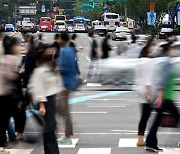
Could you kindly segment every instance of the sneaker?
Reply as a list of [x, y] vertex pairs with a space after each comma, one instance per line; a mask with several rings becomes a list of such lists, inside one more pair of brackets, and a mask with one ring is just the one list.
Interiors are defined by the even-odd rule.
[[62, 137], [56, 141], [59, 141], [57, 142], [63, 145], [71, 145], [72, 144], [72, 140], [70, 138]]
[[155, 152], [162, 152], [164, 150], [157, 147], [152, 147], [146, 146], [146, 150], [148, 151]]
[[0, 154], [10, 154], [10, 152], [5, 149], [6, 148], [0, 147]]

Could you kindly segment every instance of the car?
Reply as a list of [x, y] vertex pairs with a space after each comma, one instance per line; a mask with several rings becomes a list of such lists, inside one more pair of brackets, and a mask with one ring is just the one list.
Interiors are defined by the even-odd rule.
[[6, 24], [5, 27], [5, 32], [14, 32], [15, 30], [15, 28], [13, 24]]
[[112, 40], [122, 39], [120, 38], [128, 35], [131, 36], [131, 31], [126, 27], [120, 26], [119, 28], [118, 26], [112, 34]]
[[56, 32], [60, 32], [68, 30], [66, 28], [66, 26], [65, 22], [57, 22], [54, 27], [54, 31]]
[[170, 33], [174, 32], [173, 31], [173, 28], [162, 28], [160, 32], [158, 34], [158, 38], [161, 39], [166, 39], [167, 38], [167, 34]]
[[36, 31], [34, 23], [33, 23], [30, 21], [26, 22], [25, 21], [22, 25], [21, 30], [21, 32], [30, 32], [35, 33]]
[[107, 28], [103, 25], [94, 25], [94, 29], [96, 33], [100, 36], [106, 36], [108, 31], [107, 32]]

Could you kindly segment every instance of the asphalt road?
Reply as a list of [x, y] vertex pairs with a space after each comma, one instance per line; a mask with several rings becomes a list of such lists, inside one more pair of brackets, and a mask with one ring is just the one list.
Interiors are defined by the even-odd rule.
[[[73, 121], [74, 133], [72, 146], [65, 146], [59, 145], [60, 151], [61, 154], [143, 154], [150, 153], [143, 148], [136, 147], [137, 135], [137, 129], [140, 116], [140, 98], [136, 92], [128, 91], [103, 91], [87, 90], [82, 89], [73, 93], [69, 102], [71, 107], [71, 114]], [[9, 154], [43, 154], [42, 135], [42, 130], [35, 121], [33, 117], [28, 117], [25, 135], [31, 138], [31, 139], [36, 138], [40, 139], [35, 143], [30, 143], [20, 142], [15, 148], [10, 150], [12, 152]], [[180, 140], [180, 129], [176, 129], [160, 128], [158, 133], [159, 145], [160, 147], [164, 148], [164, 154], [180, 154], [180, 147], [177, 146]], [[79, 57], [80, 67], [82, 73], [85, 78], [89, 65], [90, 41], [86, 34], [80, 34], [76, 42], [78, 47], [83, 47], [82, 52], [79, 53]], [[64, 129], [64, 125], [62, 119], [57, 115], [58, 127], [57, 137], [63, 136]], [[47, 43], [51, 43], [53, 40], [53, 33], [44, 34], [45, 38], [44, 38]], [[148, 131], [154, 117], [156, 113], [154, 112], [151, 117], [149, 121], [147, 131]], [[179, 101], [178, 94], [176, 99], [179, 107], [180, 107]], [[111, 56], [116, 56], [115, 52], [111, 52]], [[98, 37], [98, 42], [101, 42], [102, 38]], [[112, 42], [115, 46], [118, 42]]]

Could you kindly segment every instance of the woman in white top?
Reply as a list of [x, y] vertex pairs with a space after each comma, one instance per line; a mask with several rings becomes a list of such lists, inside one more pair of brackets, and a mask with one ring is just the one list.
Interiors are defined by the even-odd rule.
[[52, 58], [55, 52], [54, 53], [54, 48], [47, 47], [47, 48], [42, 51], [39, 55], [39, 67], [36, 68], [30, 80], [30, 82], [28, 86], [30, 94], [32, 95], [33, 101], [39, 104], [39, 111], [40, 115], [44, 117], [45, 124], [44, 129], [43, 137], [44, 143], [44, 153], [47, 154], [59, 154], [59, 149], [57, 144], [55, 132], [56, 128], [56, 122], [55, 117], [56, 109], [55, 104], [56, 94], [60, 91], [59, 76], [54, 71], [52, 65]]

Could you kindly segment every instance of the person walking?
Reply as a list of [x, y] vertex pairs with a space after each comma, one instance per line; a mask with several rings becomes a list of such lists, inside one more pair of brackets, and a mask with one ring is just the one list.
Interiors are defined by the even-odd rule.
[[12, 38], [9, 43], [5, 42], [4, 43], [9, 46], [6, 46], [5, 48], [5, 52], [3, 56], [1, 57], [0, 58], [0, 152], [4, 152], [6, 151], [5, 148], [7, 142], [6, 135], [6, 130], [7, 130], [10, 118], [13, 114], [17, 107], [18, 102], [21, 100], [21, 97], [19, 93], [19, 88], [18, 90], [17, 84], [19, 77], [19, 73], [20, 59], [18, 55], [19, 55], [21, 51], [21, 47], [19, 43], [20, 43], [18, 39], [14, 38]]
[[60, 89], [59, 85], [59, 77], [54, 71], [52, 65], [52, 59], [54, 52], [51, 48], [47, 47], [39, 53], [38, 58], [38, 63], [39, 63], [38, 67], [34, 70], [33, 74], [30, 79], [30, 81], [28, 85], [29, 92], [32, 96], [34, 102], [38, 103], [39, 107], [39, 111], [40, 115], [44, 118], [44, 123], [45, 121], [43, 136], [44, 153], [47, 154], [60, 154], [55, 133], [56, 129], [56, 122], [55, 118], [56, 110], [56, 94], [59, 93]]
[[102, 59], [110, 58], [109, 57], [109, 51], [113, 50], [112, 49], [112, 46], [108, 44], [110, 43], [108, 42], [111, 38], [112, 37], [108, 34], [103, 40], [102, 45], [102, 54], [103, 52]]
[[79, 85], [78, 78], [77, 80], [78, 71], [76, 59], [76, 53], [74, 48], [68, 46], [69, 42], [69, 37], [68, 33], [64, 32], [60, 34], [60, 42], [61, 48], [60, 52], [59, 61], [60, 72], [63, 80], [64, 88], [65, 89], [60, 92], [60, 99], [59, 97], [58, 107], [59, 113], [63, 118], [65, 122], [65, 136], [63, 136], [57, 141], [61, 143], [61, 144], [65, 144], [69, 145], [72, 144], [71, 135], [73, 135], [73, 127], [71, 118], [70, 113], [69, 105], [68, 102], [69, 96], [71, 93], [73, 91], [77, 89]]
[[[169, 108], [169, 106], [171, 106], [173, 110], [173, 111], [176, 115], [177, 118], [178, 116], [178, 112], [175, 108], [174, 109], [175, 105], [173, 105], [173, 90], [172, 73], [173, 67], [169, 57], [169, 52], [170, 54], [172, 42], [169, 42], [169, 43], [163, 46], [163, 49], [159, 59], [158, 59], [160, 62], [158, 67], [157, 65], [154, 71], [155, 76], [154, 74], [153, 80], [154, 82], [152, 87], [153, 87], [152, 93], [155, 101], [154, 100], [154, 105], [156, 109], [157, 113], [157, 115], [147, 136], [146, 141], [146, 150], [154, 152], [164, 151], [158, 147], [158, 143], [157, 134], [158, 129], [161, 123], [163, 113], [164, 109]], [[176, 119], [179, 120], [179, 118]]]
[[153, 70], [153, 66], [152, 59], [149, 58], [149, 56], [152, 51], [151, 50], [151, 46], [153, 45], [154, 37], [150, 38], [147, 44], [142, 50], [139, 56], [140, 60], [137, 66], [136, 73], [136, 83], [138, 87], [138, 91], [140, 95], [142, 102], [141, 106], [142, 108], [141, 116], [138, 127], [138, 137], [137, 146], [145, 146], [144, 138], [144, 134], [146, 129], [147, 123], [153, 109], [152, 94], [152, 82]]

